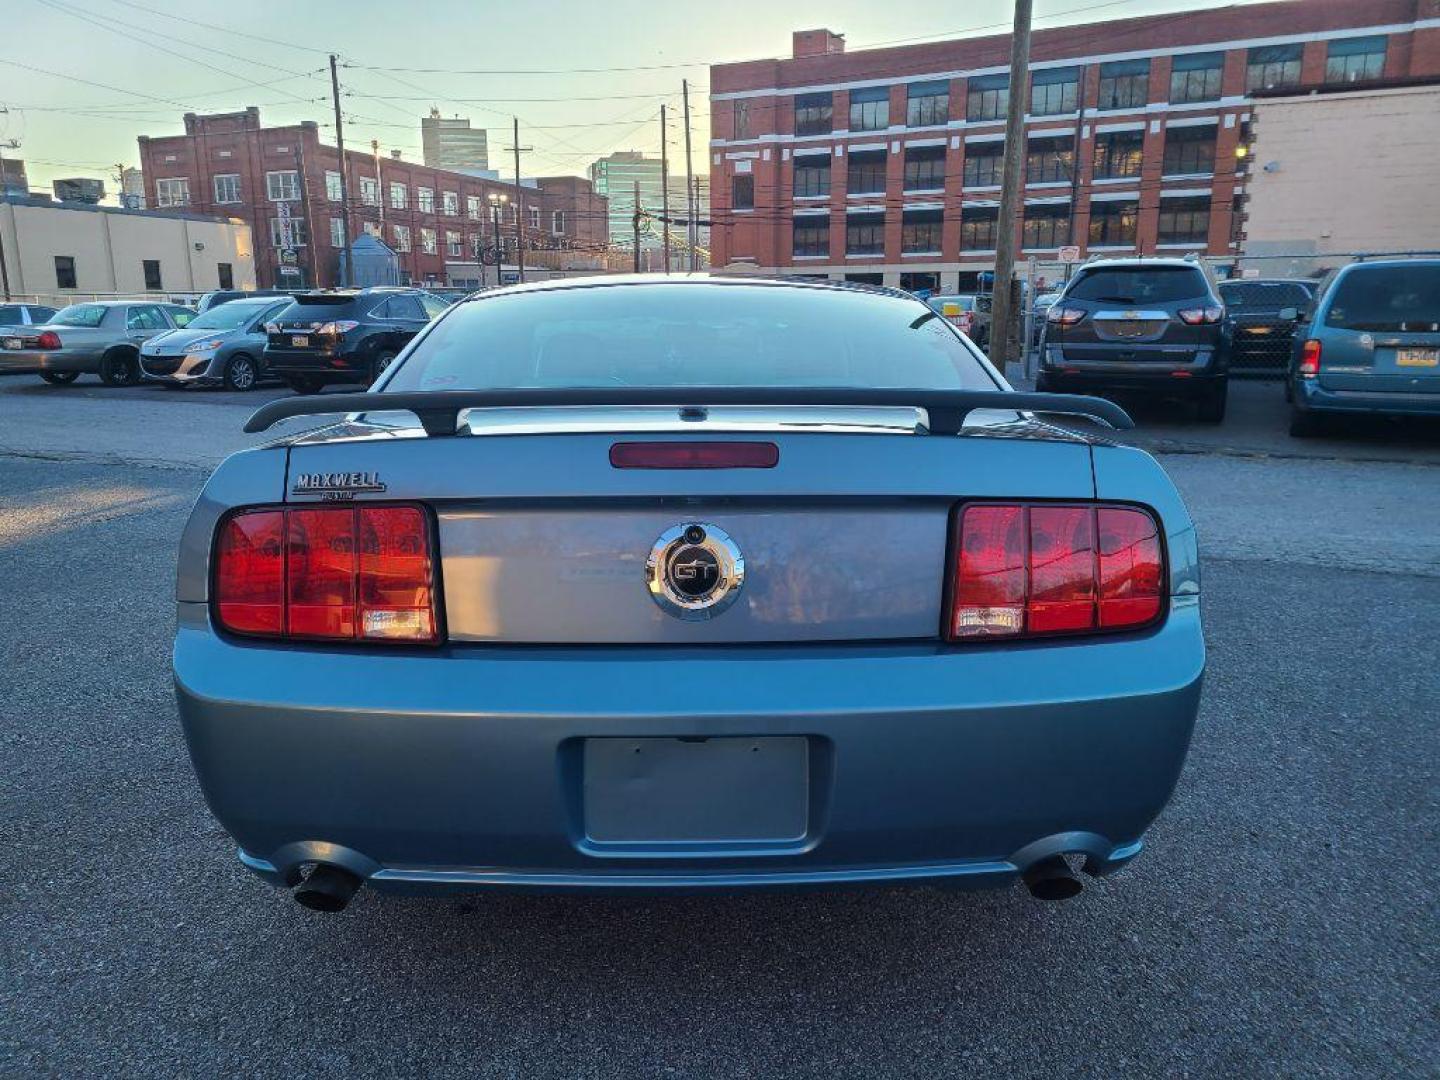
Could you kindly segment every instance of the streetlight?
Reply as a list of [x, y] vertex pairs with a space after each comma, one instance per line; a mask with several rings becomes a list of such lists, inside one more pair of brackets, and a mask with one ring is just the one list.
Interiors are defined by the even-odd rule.
[[501, 244], [500, 225], [501, 212], [504, 205], [508, 203], [508, 197], [505, 193], [490, 191], [487, 196], [491, 211], [496, 257], [496, 272], [497, 286], [502, 285], [503, 248]]

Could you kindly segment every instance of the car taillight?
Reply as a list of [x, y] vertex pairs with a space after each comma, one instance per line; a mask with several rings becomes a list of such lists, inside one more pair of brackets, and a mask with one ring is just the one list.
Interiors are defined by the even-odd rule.
[[58, 349], [62, 347], [61, 339], [57, 333], [53, 331], [44, 331], [37, 337], [37, 347], [44, 349]]
[[215, 560], [215, 611], [220, 627], [241, 634], [302, 639], [408, 642], [433, 642], [439, 639], [429, 521], [423, 508], [413, 506], [366, 506], [250, 510], [230, 516], [218, 534]]
[[1085, 314], [1084, 310], [1052, 306], [1046, 313], [1047, 322], [1068, 326], [1077, 324], [1083, 319]]
[[1306, 378], [1315, 378], [1319, 373], [1322, 350], [1321, 341], [1311, 339], [1305, 341], [1302, 346], [1298, 369], [1300, 376]]
[[1220, 307], [1209, 306], [1203, 308], [1185, 309], [1177, 312], [1178, 317], [1185, 323], [1189, 325], [1197, 325], [1212, 324], [1220, 322], [1224, 315], [1224, 309]]
[[1156, 519], [1146, 510], [1125, 506], [1029, 504], [975, 504], [964, 507], [956, 519], [951, 605], [945, 635], [951, 640], [1010, 639], [1040, 635], [1090, 633], [1138, 627], [1155, 621], [1161, 615], [1165, 593], [1161, 541]]
[[314, 332], [319, 335], [337, 337], [342, 336], [347, 332], [354, 329], [360, 325], [356, 320], [334, 320], [323, 324], [316, 328]]

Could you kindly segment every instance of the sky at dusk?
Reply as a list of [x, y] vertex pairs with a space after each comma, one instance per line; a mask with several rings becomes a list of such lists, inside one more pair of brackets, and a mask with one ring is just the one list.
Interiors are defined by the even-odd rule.
[[[327, 52], [339, 53], [347, 144], [367, 147], [372, 138], [419, 161], [419, 119], [432, 105], [490, 130], [492, 168], [509, 142], [510, 117], [520, 117], [527, 175], [583, 173], [591, 161], [617, 149], [659, 152], [659, 106], [671, 106], [670, 149], [678, 162], [682, 153], [681, 79], [691, 79], [696, 170], [706, 172], [708, 131], [707, 64], [788, 54], [791, 30], [825, 26], [847, 35], [847, 49], [1005, 31], [1013, 18], [1009, 0], [963, 0], [949, 3], [887, 4], [866, 0], [785, 3], [738, 0], [720, 3], [549, 0], [544, 4], [438, 1], [416, 4], [326, 0], [4, 0], [6, 46], [0, 60], [0, 142], [20, 141], [4, 154], [26, 159], [32, 188], [46, 190], [56, 176], [105, 176], [113, 193], [115, 164], [137, 164], [136, 136], [178, 134], [184, 111], [226, 112], [257, 104], [267, 125], [317, 120], [324, 140], [334, 142]], [[1037, 0], [1035, 28], [1195, 8], [1194, 0]]]

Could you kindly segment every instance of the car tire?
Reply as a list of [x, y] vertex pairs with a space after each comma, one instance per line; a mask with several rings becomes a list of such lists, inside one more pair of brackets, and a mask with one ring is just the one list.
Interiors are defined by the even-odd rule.
[[320, 393], [324, 385], [323, 381], [318, 378], [305, 376], [298, 376], [285, 379], [286, 383], [294, 393], [302, 395], [311, 395]]
[[375, 355], [370, 362], [368, 372], [368, 385], [373, 385], [395, 359], [396, 353], [390, 350], [383, 350]]
[[1199, 420], [1206, 423], [1221, 423], [1225, 418], [1228, 395], [1228, 382], [1222, 381], [1217, 385], [1208, 389], [1204, 395], [1199, 401], [1197, 411]]
[[254, 359], [247, 354], [237, 353], [229, 358], [225, 365], [222, 377], [224, 388], [232, 391], [245, 392], [254, 389], [258, 381], [258, 370]]
[[1327, 418], [1297, 407], [1292, 402], [1288, 429], [1290, 436], [1298, 438], [1310, 438], [1325, 434], [1329, 426]]
[[102, 356], [99, 366], [99, 377], [105, 385], [113, 387], [127, 387], [137, 385], [141, 378], [138, 354], [128, 349], [113, 349]]
[[79, 372], [71, 372], [45, 371], [40, 373], [40, 377], [48, 384], [58, 386], [64, 386], [72, 384], [78, 379]]

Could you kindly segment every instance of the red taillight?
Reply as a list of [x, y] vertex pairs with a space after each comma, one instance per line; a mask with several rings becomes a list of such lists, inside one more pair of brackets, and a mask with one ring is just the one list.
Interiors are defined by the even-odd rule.
[[47, 330], [41, 333], [37, 339], [37, 346], [42, 349], [58, 349], [62, 347], [61, 339], [56, 332]]
[[778, 462], [778, 445], [768, 442], [620, 442], [612, 445], [609, 454], [610, 465], [619, 469], [709, 469], [732, 468], [773, 468]]
[[953, 641], [1112, 630], [1144, 625], [1160, 617], [1164, 592], [1163, 563], [1158, 526], [1150, 513], [1136, 508], [1087, 505], [977, 505], [965, 506], [958, 519], [952, 600], [946, 635]]
[[365, 506], [246, 511], [231, 517], [222, 528], [216, 550], [215, 591], [217, 620], [223, 628], [242, 634], [312, 639], [432, 642], [438, 639], [430, 533], [425, 511], [413, 506]]
[[1046, 318], [1048, 322], [1065, 326], [1077, 325], [1085, 316], [1084, 310], [1052, 306], [1046, 313]]
[[1322, 351], [1321, 342], [1317, 340], [1311, 339], [1303, 342], [1298, 369], [1299, 374], [1305, 378], [1313, 378], [1318, 376]]
[[1181, 310], [1177, 312], [1178, 317], [1186, 324], [1193, 325], [1214, 324], [1220, 322], [1224, 315], [1224, 309], [1220, 307], [1209, 307]]

